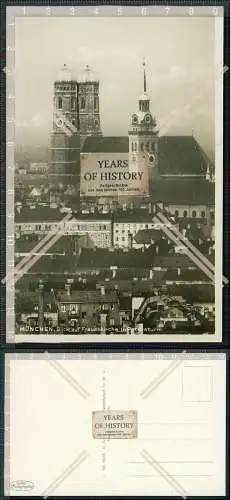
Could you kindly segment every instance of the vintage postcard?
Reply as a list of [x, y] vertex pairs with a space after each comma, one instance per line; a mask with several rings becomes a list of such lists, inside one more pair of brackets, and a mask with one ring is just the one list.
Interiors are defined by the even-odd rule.
[[222, 340], [222, 290], [227, 281], [222, 274], [223, 108], [223, 7], [119, 7], [113, 6], [89, 7], [48, 6], [34, 7], [7, 7], [7, 273], [5, 278], [7, 302], [7, 342], [45, 341], [174, 342], [216, 342]]
[[208, 496], [217, 497], [225, 495], [226, 457], [226, 355], [221, 353], [183, 354], [123, 353], [41, 354], [22, 353], [6, 355], [6, 373], [5, 404], [6, 409], [5, 442], [5, 496], [25, 495], [46, 497], [75, 495], [84, 496], [178, 496], [183, 498]]

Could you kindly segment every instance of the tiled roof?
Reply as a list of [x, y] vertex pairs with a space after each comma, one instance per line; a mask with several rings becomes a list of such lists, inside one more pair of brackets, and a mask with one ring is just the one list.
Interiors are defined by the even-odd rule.
[[58, 293], [57, 297], [60, 302], [65, 303], [89, 303], [87, 304], [94, 303], [111, 303], [118, 302], [118, 297], [116, 293], [117, 292], [109, 292], [109, 293], [106, 291], [105, 295], [102, 295], [101, 290], [83, 290], [77, 291], [79, 290], [73, 290], [69, 296], [67, 293]]
[[125, 136], [92, 136], [87, 138], [86, 138], [80, 154], [89, 153], [128, 153], [129, 147], [129, 138]]
[[171, 179], [161, 178], [161, 179], [153, 181], [151, 187], [151, 200], [154, 202], [164, 202], [165, 204], [186, 205], [184, 206], [193, 205], [214, 205], [215, 195], [215, 185], [203, 179], [183, 178], [177, 178]]
[[113, 213], [113, 219], [115, 223], [118, 222], [122, 222], [126, 223], [133, 222], [140, 222], [149, 223], [153, 222], [153, 214], [149, 214], [148, 210], [146, 209], [139, 210], [133, 209], [135, 210], [126, 210], [128, 211], [122, 210], [117, 210], [117, 211]]
[[[160, 175], [206, 175], [208, 160], [204, 152], [193, 136], [163, 136], [159, 138], [159, 145], [158, 149], [159, 155], [159, 171]], [[81, 153], [128, 153], [129, 149], [129, 140], [127, 136], [105, 137], [92, 137], [88, 137], [84, 143]]]
[[[78, 235], [73, 237], [68, 235], [64, 235], [60, 237], [60, 238], [48, 251], [47, 253], [68, 253], [68, 251], [74, 251], [78, 249], [77, 243], [79, 239]], [[41, 239], [37, 234], [33, 234], [29, 236], [24, 235], [18, 239], [15, 239], [15, 253], [20, 252], [32, 252], [35, 246]], [[42, 250], [39, 251], [42, 253]]]
[[158, 150], [159, 158], [159, 169], [161, 175], [173, 175], [188, 174], [206, 175], [207, 165], [207, 161], [204, 157], [204, 153], [194, 137], [192, 136], [161, 136], [159, 142], [159, 146]]
[[130, 297], [125, 297], [121, 296], [119, 300], [120, 304], [120, 310], [127, 311], [132, 309], [132, 298]]
[[179, 255], [159, 256], [154, 256], [153, 265], [155, 267], [170, 268], [172, 269], [181, 268], [195, 267], [194, 263], [189, 258], [188, 256], [181, 254], [177, 254]]
[[[34, 292], [30, 290], [29, 292], [24, 292], [24, 293], [20, 291], [20, 293], [16, 298], [15, 304], [16, 312], [32, 313], [36, 312], [36, 307], [38, 307], [39, 299], [39, 294], [38, 290], [34, 291]], [[44, 293], [43, 295], [44, 307], [44, 312], [56, 312], [57, 309], [52, 297], [49, 293]]]
[[39, 273], [46, 274], [44, 273], [51, 274], [71, 274], [75, 272], [77, 267], [77, 256], [69, 254], [71, 255], [64, 255], [42, 256], [30, 269], [30, 273], [34, 273], [39, 274]]
[[96, 248], [98, 249], [83, 249], [79, 258], [78, 265], [79, 268], [106, 268], [112, 266], [117, 266], [121, 268], [134, 267], [148, 267], [152, 265], [154, 257], [152, 253], [142, 252], [141, 250], [137, 250], [133, 249], [126, 252], [121, 249], [117, 249], [113, 251], [102, 249]]
[[135, 276], [135, 269], [139, 267], [145, 269], [156, 267], [166, 268], [168, 267], [176, 269], [181, 268], [195, 267], [195, 266], [188, 256], [182, 254], [162, 256], [154, 255], [152, 247], [143, 251], [140, 249], [133, 249], [126, 252], [121, 249], [110, 251], [106, 249], [82, 249], [82, 251], [78, 261], [78, 268], [92, 269], [93, 268], [107, 268], [111, 266], [116, 266], [119, 268], [129, 269], [134, 268], [133, 276]]
[[32, 209], [27, 207], [23, 208], [19, 213], [16, 209], [15, 214], [15, 221], [16, 223], [25, 222], [40, 222], [42, 221], [53, 222], [61, 220], [64, 218], [65, 214], [63, 214], [57, 209], [52, 209], [52, 208], [40, 206], [34, 209]]
[[111, 219], [111, 214], [105, 214], [97, 212], [84, 214], [86, 213], [75, 212], [74, 214], [73, 212], [73, 218], [80, 221], [82, 220], [93, 221], [97, 220], [98, 221], [102, 220], [105, 221], [110, 221]]
[[175, 284], [167, 286], [167, 292], [173, 296], [176, 295], [180, 295], [185, 298], [189, 302], [195, 302], [199, 303], [206, 302], [215, 302], [215, 287], [211, 284], [199, 284], [194, 286], [180, 285], [173, 285]]

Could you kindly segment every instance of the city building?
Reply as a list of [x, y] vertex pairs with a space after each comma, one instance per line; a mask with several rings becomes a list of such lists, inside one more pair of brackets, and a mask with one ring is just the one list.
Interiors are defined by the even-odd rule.
[[113, 291], [105, 293], [105, 287], [102, 286], [100, 290], [91, 290], [71, 291], [71, 285], [66, 285], [66, 293], [61, 293], [59, 292], [56, 299], [59, 311], [59, 319], [60, 323], [70, 323], [76, 327], [92, 329], [92, 333], [98, 329], [103, 333], [109, 327], [120, 326], [119, 307], [119, 299], [117, 293]]
[[122, 211], [121, 210], [114, 213], [113, 218], [113, 246], [121, 248], [139, 248], [141, 245], [136, 242], [135, 237], [137, 233], [141, 230], [148, 229], [152, 229], [156, 226], [153, 221], [153, 215], [144, 210]]
[[[106, 215], [102, 214], [79, 214], [74, 214], [70, 220], [64, 221], [61, 225], [61, 229], [65, 235], [75, 235], [80, 236], [87, 235], [88, 241], [85, 246], [95, 246], [104, 248], [112, 246], [112, 219]], [[34, 209], [28, 208], [18, 208], [15, 213], [15, 234], [17, 239], [24, 235], [31, 235], [36, 234], [41, 236], [53, 231], [54, 233], [58, 231], [59, 227], [64, 215], [58, 208], [42, 207], [40, 206]]]
[[85, 138], [89, 135], [101, 135], [100, 122], [99, 99], [99, 83], [93, 71], [87, 65], [84, 71], [77, 80], [73, 78], [71, 71], [65, 65], [58, 74], [54, 84], [53, 129], [51, 139], [49, 169], [49, 179], [52, 184], [73, 184], [75, 185], [79, 183], [80, 164], [80, 147]]
[[30, 162], [29, 171], [28, 173], [33, 174], [42, 174], [47, 173], [48, 169], [48, 164], [43, 162]]

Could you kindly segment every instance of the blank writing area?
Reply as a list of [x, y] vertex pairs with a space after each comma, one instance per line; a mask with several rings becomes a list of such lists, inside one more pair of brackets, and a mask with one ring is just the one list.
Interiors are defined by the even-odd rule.
[[[6, 428], [5, 451], [5, 495], [50, 496], [59, 495], [131, 495], [182, 496], [225, 495], [225, 438], [226, 362], [224, 357], [201, 359], [178, 358], [166, 359], [91, 359], [86, 357], [79, 360], [73, 354], [65, 355], [65, 359], [57, 354], [39, 355], [33, 360], [29, 354], [6, 355]], [[137, 410], [138, 437], [133, 439], [94, 439], [92, 431], [92, 412], [103, 410], [124, 411]]]

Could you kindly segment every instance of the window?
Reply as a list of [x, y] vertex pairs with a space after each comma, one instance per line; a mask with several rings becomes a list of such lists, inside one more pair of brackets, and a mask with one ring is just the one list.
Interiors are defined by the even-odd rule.
[[134, 150], [134, 143], [132, 143], [132, 153]]
[[75, 99], [73, 96], [71, 99], [71, 109], [74, 111], [76, 108], [76, 104]]
[[188, 213], [186, 209], [183, 213], [183, 216], [186, 217], [188, 216]]
[[137, 149], [137, 143], [135, 143], [134, 146], [134, 150], [136, 153]]
[[197, 215], [195, 210], [193, 210], [192, 213], [192, 217], [195, 218], [196, 216]]
[[60, 97], [58, 97], [58, 109], [61, 109], [62, 107], [62, 98]]
[[201, 217], [204, 218], [205, 216], [206, 215], [204, 210], [202, 210], [201, 213]]
[[179, 211], [178, 210], [174, 210], [176, 211], [174, 212], [176, 217], [180, 216], [179, 215]]
[[98, 106], [98, 100], [96, 96], [94, 98], [94, 109], [97, 110]]
[[125, 241], [125, 237], [120, 238], [123, 240], [121, 241]]
[[145, 150], [144, 149], [144, 145], [145, 144], [141, 143], [141, 151]]
[[146, 151], [149, 151], [149, 143], [147, 141], [146, 146]]
[[152, 151], [155, 151], [155, 143], [152, 143]]
[[214, 211], [210, 212], [210, 216], [213, 221], [214, 217], [214, 212], [212, 212]]
[[85, 99], [86, 98], [82, 97], [80, 103], [80, 105], [81, 109], [85, 109]]

